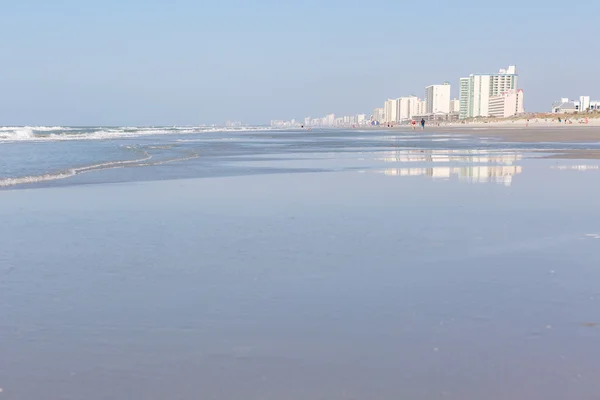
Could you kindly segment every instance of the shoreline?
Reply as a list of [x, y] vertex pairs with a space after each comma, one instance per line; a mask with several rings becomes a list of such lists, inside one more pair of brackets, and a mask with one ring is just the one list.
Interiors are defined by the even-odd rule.
[[429, 127], [430, 131], [467, 134], [482, 139], [492, 137], [505, 142], [530, 143], [579, 143], [600, 144], [600, 126], [549, 126], [531, 125], [527, 127], [487, 126], [433, 126]]
[[[567, 144], [592, 145], [588, 148], [555, 150], [551, 151], [540, 149], [536, 152], [547, 153], [553, 153], [543, 158], [566, 159], [580, 159], [595, 160], [600, 159], [600, 121], [592, 124], [561, 124], [556, 123], [532, 122], [527, 126], [521, 120], [514, 123], [509, 122], [497, 123], [470, 123], [464, 124], [426, 125], [424, 131], [419, 129], [415, 131], [427, 135], [428, 132], [441, 133], [451, 136], [455, 134], [466, 135], [482, 140], [496, 139], [500, 142], [509, 143], [546, 144], [550, 143], [557, 144]], [[393, 127], [379, 127], [385, 130], [412, 132], [411, 126], [402, 125]]]
[[[496, 138], [502, 141], [508, 142], [527, 143], [561, 143], [600, 144], [600, 125], [551, 125], [531, 124], [528, 126], [523, 125], [503, 124], [504, 125], [476, 123], [478, 124], [466, 124], [426, 125], [424, 131], [420, 129], [413, 131], [426, 134], [430, 132], [468, 135], [482, 139]], [[393, 127], [379, 127], [380, 129], [385, 130], [412, 132], [411, 127], [402, 125]]]

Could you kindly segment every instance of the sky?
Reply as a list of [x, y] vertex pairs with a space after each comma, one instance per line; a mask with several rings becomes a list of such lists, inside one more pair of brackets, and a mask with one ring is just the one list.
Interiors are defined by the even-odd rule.
[[600, 11], [600, 2], [582, 1], [575, 6], [563, 1], [524, 0], [517, 3], [488, 5], [470, 0], [416, 2], [371, 0], [319, 1], [229, 0], [209, 1], [171, 0], [54, 0], [3, 0], [0, 30], [0, 125], [173, 125], [222, 124], [229, 119], [250, 124], [267, 124], [272, 119], [303, 118], [307, 116], [370, 114], [374, 107], [381, 107], [386, 99], [412, 94], [424, 97], [424, 86], [450, 81], [453, 96], [457, 97], [459, 78], [474, 73], [490, 73], [514, 64], [518, 67], [526, 111], [546, 111], [557, 98], [587, 95], [600, 100], [600, 88], [597, 22]]

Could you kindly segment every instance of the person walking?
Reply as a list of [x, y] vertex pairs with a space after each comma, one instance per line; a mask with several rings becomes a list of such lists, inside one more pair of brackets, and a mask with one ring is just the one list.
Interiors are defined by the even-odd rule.
[[414, 119], [411, 121], [412, 128], [413, 132], [416, 128], [416, 121]]
[[424, 118], [423, 117], [421, 121], [422, 130], [424, 130], [426, 120], [425, 122]]

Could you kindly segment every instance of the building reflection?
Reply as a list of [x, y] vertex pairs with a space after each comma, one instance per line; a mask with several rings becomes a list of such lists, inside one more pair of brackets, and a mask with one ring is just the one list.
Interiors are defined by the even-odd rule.
[[458, 162], [481, 163], [511, 164], [522, 159], [522, 154], [509, 154], [483, 150], [403, 150], [397, 151], [378, 159], [379, 161], [390, 162]]
[[563, 165], [565, 166], [560, 166], [550, 167], [552, 168], [562, 170], [575, 170], [579, 171], [596, 170], [600, 169], [600, 165]]
[[464, 167], [440, 167], [418, 168], [396, 168], [386, 169], [382, 171], [385, 175], [392, 176], [427, 176], [433, 179], [448, 179], [456, 175], [460, 181], [472, 183], [489, 183], [489, 182], [511, 186], [513, 177], [519, 174], [523, 171], [521, 166], [466, 166]]

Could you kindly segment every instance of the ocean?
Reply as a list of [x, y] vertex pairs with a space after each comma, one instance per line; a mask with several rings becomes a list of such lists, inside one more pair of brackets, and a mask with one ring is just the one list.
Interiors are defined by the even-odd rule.
[[515, 143], [457, 133], [386, 130], [282, 130], [263, 128], [158, 127], [154, 128], [66, 127], [0, 127], [0, 398], [5, 399], [291, 399], [593, 399], [600, 390], [599, 304], [600, 256], [599, 161], [546, 158], [562, 150], [599, 147], [595, 144]]
[[[331, 153], [353, 159], [353, 153], [383, 154], [392, 151], [398, 154], [422, 151], [432, 155], [418, 163], [413, 160], [404, 166], [424, 168], [441, 165], [427, 163], [451, 151], [453, 160], [464, 166], [464, 161], [477, 160], [474, 156], [543, 150], [585, 148], [586, 144], [557, 144], [506, 143], [491, 139], [483, 141], [464, 135], [437, 133], [422, 135], [412, 131], [398, 132], [367, 130], [279, 130], [260, 127], [237, 128], [193, 127], [0, 127], [0, 188], [65, 186], [88, 183], [108, 183], [218, 176], [228, 176], [283, 172], [338, 171], [342, 169], [380, 169], [391, 166], [386, 164], [340, 162], [332, 168], [324, 163], [323, 158], [331, 159]], [[318, 158], [319, 162], [289, 163], [282, 169], [282, 161], [272, 159]], [[469, 172], [477, 174], [477, 166], [481, 164], [488, 169], [490, 163], [476, 162]], [[494, 166], [503, 165], [505, 161], [489, 160]]]

